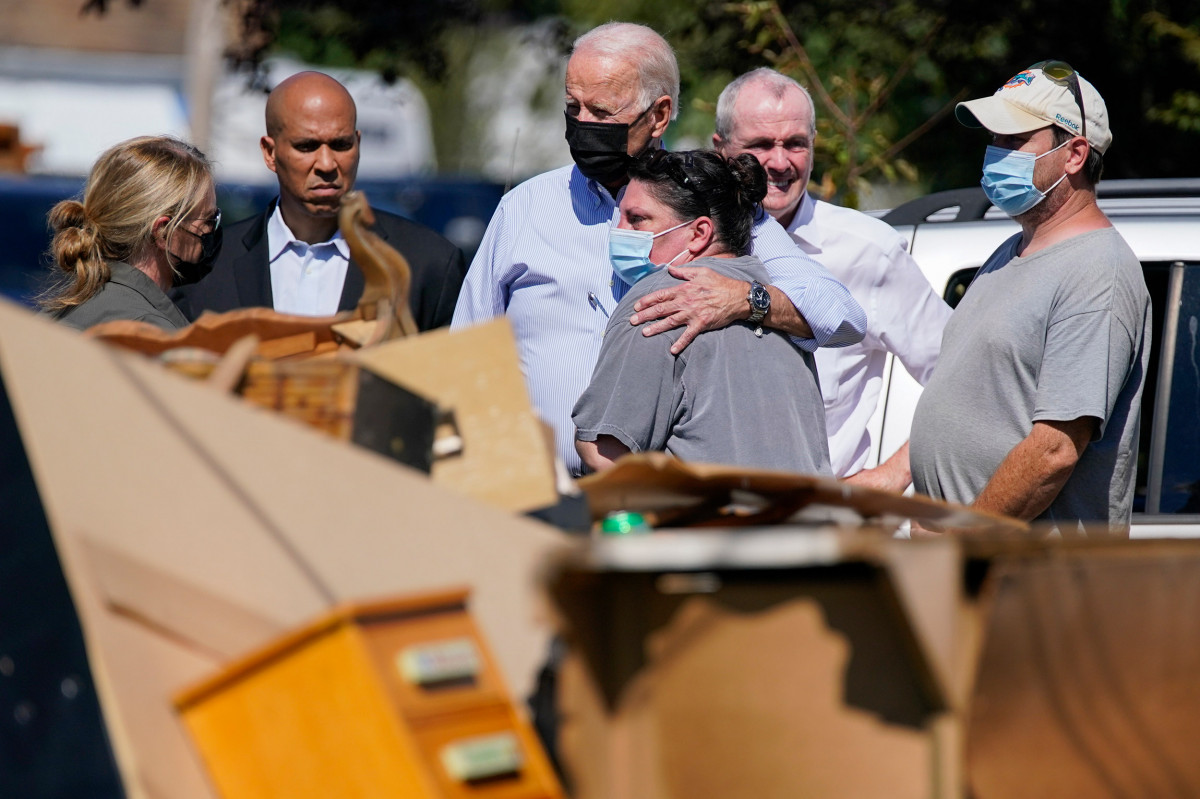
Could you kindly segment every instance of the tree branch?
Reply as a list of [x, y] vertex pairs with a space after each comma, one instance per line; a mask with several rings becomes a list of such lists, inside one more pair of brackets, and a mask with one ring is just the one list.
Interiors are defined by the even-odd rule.
[[770, 0], [770, 9], [782, 34], [788, 46], [796, 55], [804, 72], [808, 78], [810, 91], [817, 95], [833, 117], [844, 127], [851, 127], [854, 123], [835, 102], [820, 79], [807, 52], [796, 36], [778, 4], [778, 0]]
[[856, 179], [861, 175], [892, 159], [907, 146], [930, 130], [934, 126], [944, 117], [961, 101], [969, 95], [969, 91], [965, 88], [959, 91], [954, 97], [927, 120], [890, 146], [886, 151], [870, 158], [855, 172], [849, 175], [848, 179]]
[[874, 114], [886, 99], [892, 95], [900, 82], [911, 70], [919, 58], [926, 53], [935, 36], [939, 32], [946, 22], [946, 17], [939, 17], [920, 45], [912, 50], [909, 55], [893, 74], [891, 79], [856, 120], [856, 124], [860, 124]]

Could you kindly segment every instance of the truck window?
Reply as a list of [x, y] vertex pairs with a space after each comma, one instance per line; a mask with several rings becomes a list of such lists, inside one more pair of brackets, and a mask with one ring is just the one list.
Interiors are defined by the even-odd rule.
[[948, 280], [945, 293], [943, 298], [951, 308], [957, 307], [968, 287], [981, 267], [973, 267], [956, 271]]

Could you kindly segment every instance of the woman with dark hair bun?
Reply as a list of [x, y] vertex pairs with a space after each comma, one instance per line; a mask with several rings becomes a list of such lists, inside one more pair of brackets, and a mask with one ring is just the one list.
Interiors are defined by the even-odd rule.
[[141, 320], [168, 330], [186, 326], [187, 320], [166, 295], [178, 270], [201, 271], [210, 266], [220, 246], [220, 213], [217, 208], [211, 166], [205, 155], [191, 145], [172, 137], [142, 137], [119, 143], [101, 155], [88, 177], [82, 200], [66, 200], [53, 207], [48, 218], [55, 235], [52, 244], [55, 274], [52, 286], [39, 298], [39, 308], [65, 324], [80, 329], [113, 320]]
[[663, 450], [685, 460], [829, 475], [830, 469], [822, 401], [813, 358], [782, 333], [760, 326], [761, 317], [702, 333], [677, 356], [669, 351], [683, 327], [650, 338], [628, 322], [638, 298], [681, 281], [667, 270], [667, 265], [705, 266], [726, 277], [751, 283], [750, 303], [769, 281], [765, 266], [749, 253], [753, 217], [767, 190], [766, 172], [752, 155], [744, 154], [730, 160], [710, 151], [668, 152], [656, 149], [634, 160], [620, 206], [620, 222], [610, 230], [609, 253], [615, 274], [632, 287], [611, 314], [592, 381], [575, 406], [576, 446], [586, 467], [597, 471], [628, 451]]

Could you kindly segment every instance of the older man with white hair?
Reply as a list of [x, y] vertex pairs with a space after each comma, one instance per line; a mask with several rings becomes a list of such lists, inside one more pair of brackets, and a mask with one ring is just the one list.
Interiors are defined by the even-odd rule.
[[[506, 314], [513, 325], [533, 404], [555, 430], [558, 454], [573, 475], [581, 472], [570, 411], [592, 376], [608, 318], [630, 286], [615, 274], [608, 252], [609, 229], [616, 225], [631, 158], [658, 145], [678, 107], [679, 75], [674, 53], [663, 37], [645, 26], [610, 22], [578, 38], [566, 71], [566, 133], [574, 164], [534, 177], [507, 194], [494, 215], [464, 283], [451, 326], [458, 327]], [[847, 290], [819, 264], [802, 254], [775, 220], [761, 213], [753, 230], [752, 254], [764, 262], [774, 286], [736, 281], [703, 268], [669, 267], [702, 301], [683, 304], [663, 295], [630, 319], [633, 324], [648, 322], [646, 336], [687, 325], [671, 350], [677, 355], [702, 330], [723, 327], [740, 320], [785, 331], [808, 352], [819, 346], [843, 346], [862, 339], [866, 316]], [[756, 391], [754, 364], [746, 364], [744, 391]]]
[[911, 481], [907, 442], [875, 469], [863, 469], [873, 448], [869, 424], [879, 401], [887, 353], [893, 353], [915, 379], [924, 385], [931, 375], [939, 354], [942, 332], [952, 310], [934, 291], [907, 250], [905, 239], [884, 222], [854, 210], [817, 200], [808, 193], [816, 134], [814, 105], [808, 92], [799, 83], [769, 68], [760, 68], [738, 77], [720, 93], [713, 145], [728, 158], [743, 153], [753, 154], [768, 172], [768, 193], [763, 206], [788, 232], [804, 252], [820, 262], [845, 285], [868, 314], [868, 330], [862, 342], [842, 348], [819, 350], [815, 355], [823, 395], [831, 460], [835, 474], [858, 484], [903, 492]]

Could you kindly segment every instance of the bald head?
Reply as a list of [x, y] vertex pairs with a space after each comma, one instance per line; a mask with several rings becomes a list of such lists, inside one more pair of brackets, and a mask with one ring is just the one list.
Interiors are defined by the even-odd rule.
[[790, 93], [796, 93], [803, 96], [804, 100], [798, 102], [807, 107], [808, 125], [810, 129], [815, 130], [815, 108], [810, 93], [799, 83], [773, 69], [764, 67], [747, 72], [735, 79], [723, 89], [718, 98], [716, 113], [716, 135], [724, 139], [729, 139], [733, 134], [735, 123], [735, 109], [742, 91], [749, 88], [757, 89], [757, 93], [767, 94], [777, 99], [782, 99]]
[[269, 94], [266, 106], [266, 130], [268, 136], [276, 136], [290, 118], [303, 111], [316, 114], [346, 118], [351, 129], [356, 127], [356, 106], [349, 92], [335, 78], [312, 70], [298, 73], [282, 81]]
[[313, 244], [329, 240], [335, 231], [341, 199], [353, 186], [358, 167], [360, 135], [356, 128], [356, 108], [352, 97], [338, 81], [319, 72], [301, 72], [284, 80], [269, 95], [266, 108], [266, 134], [260, 141], [264, 162], [279, 177], [280, 209], [286, 224], [298, 239]]

